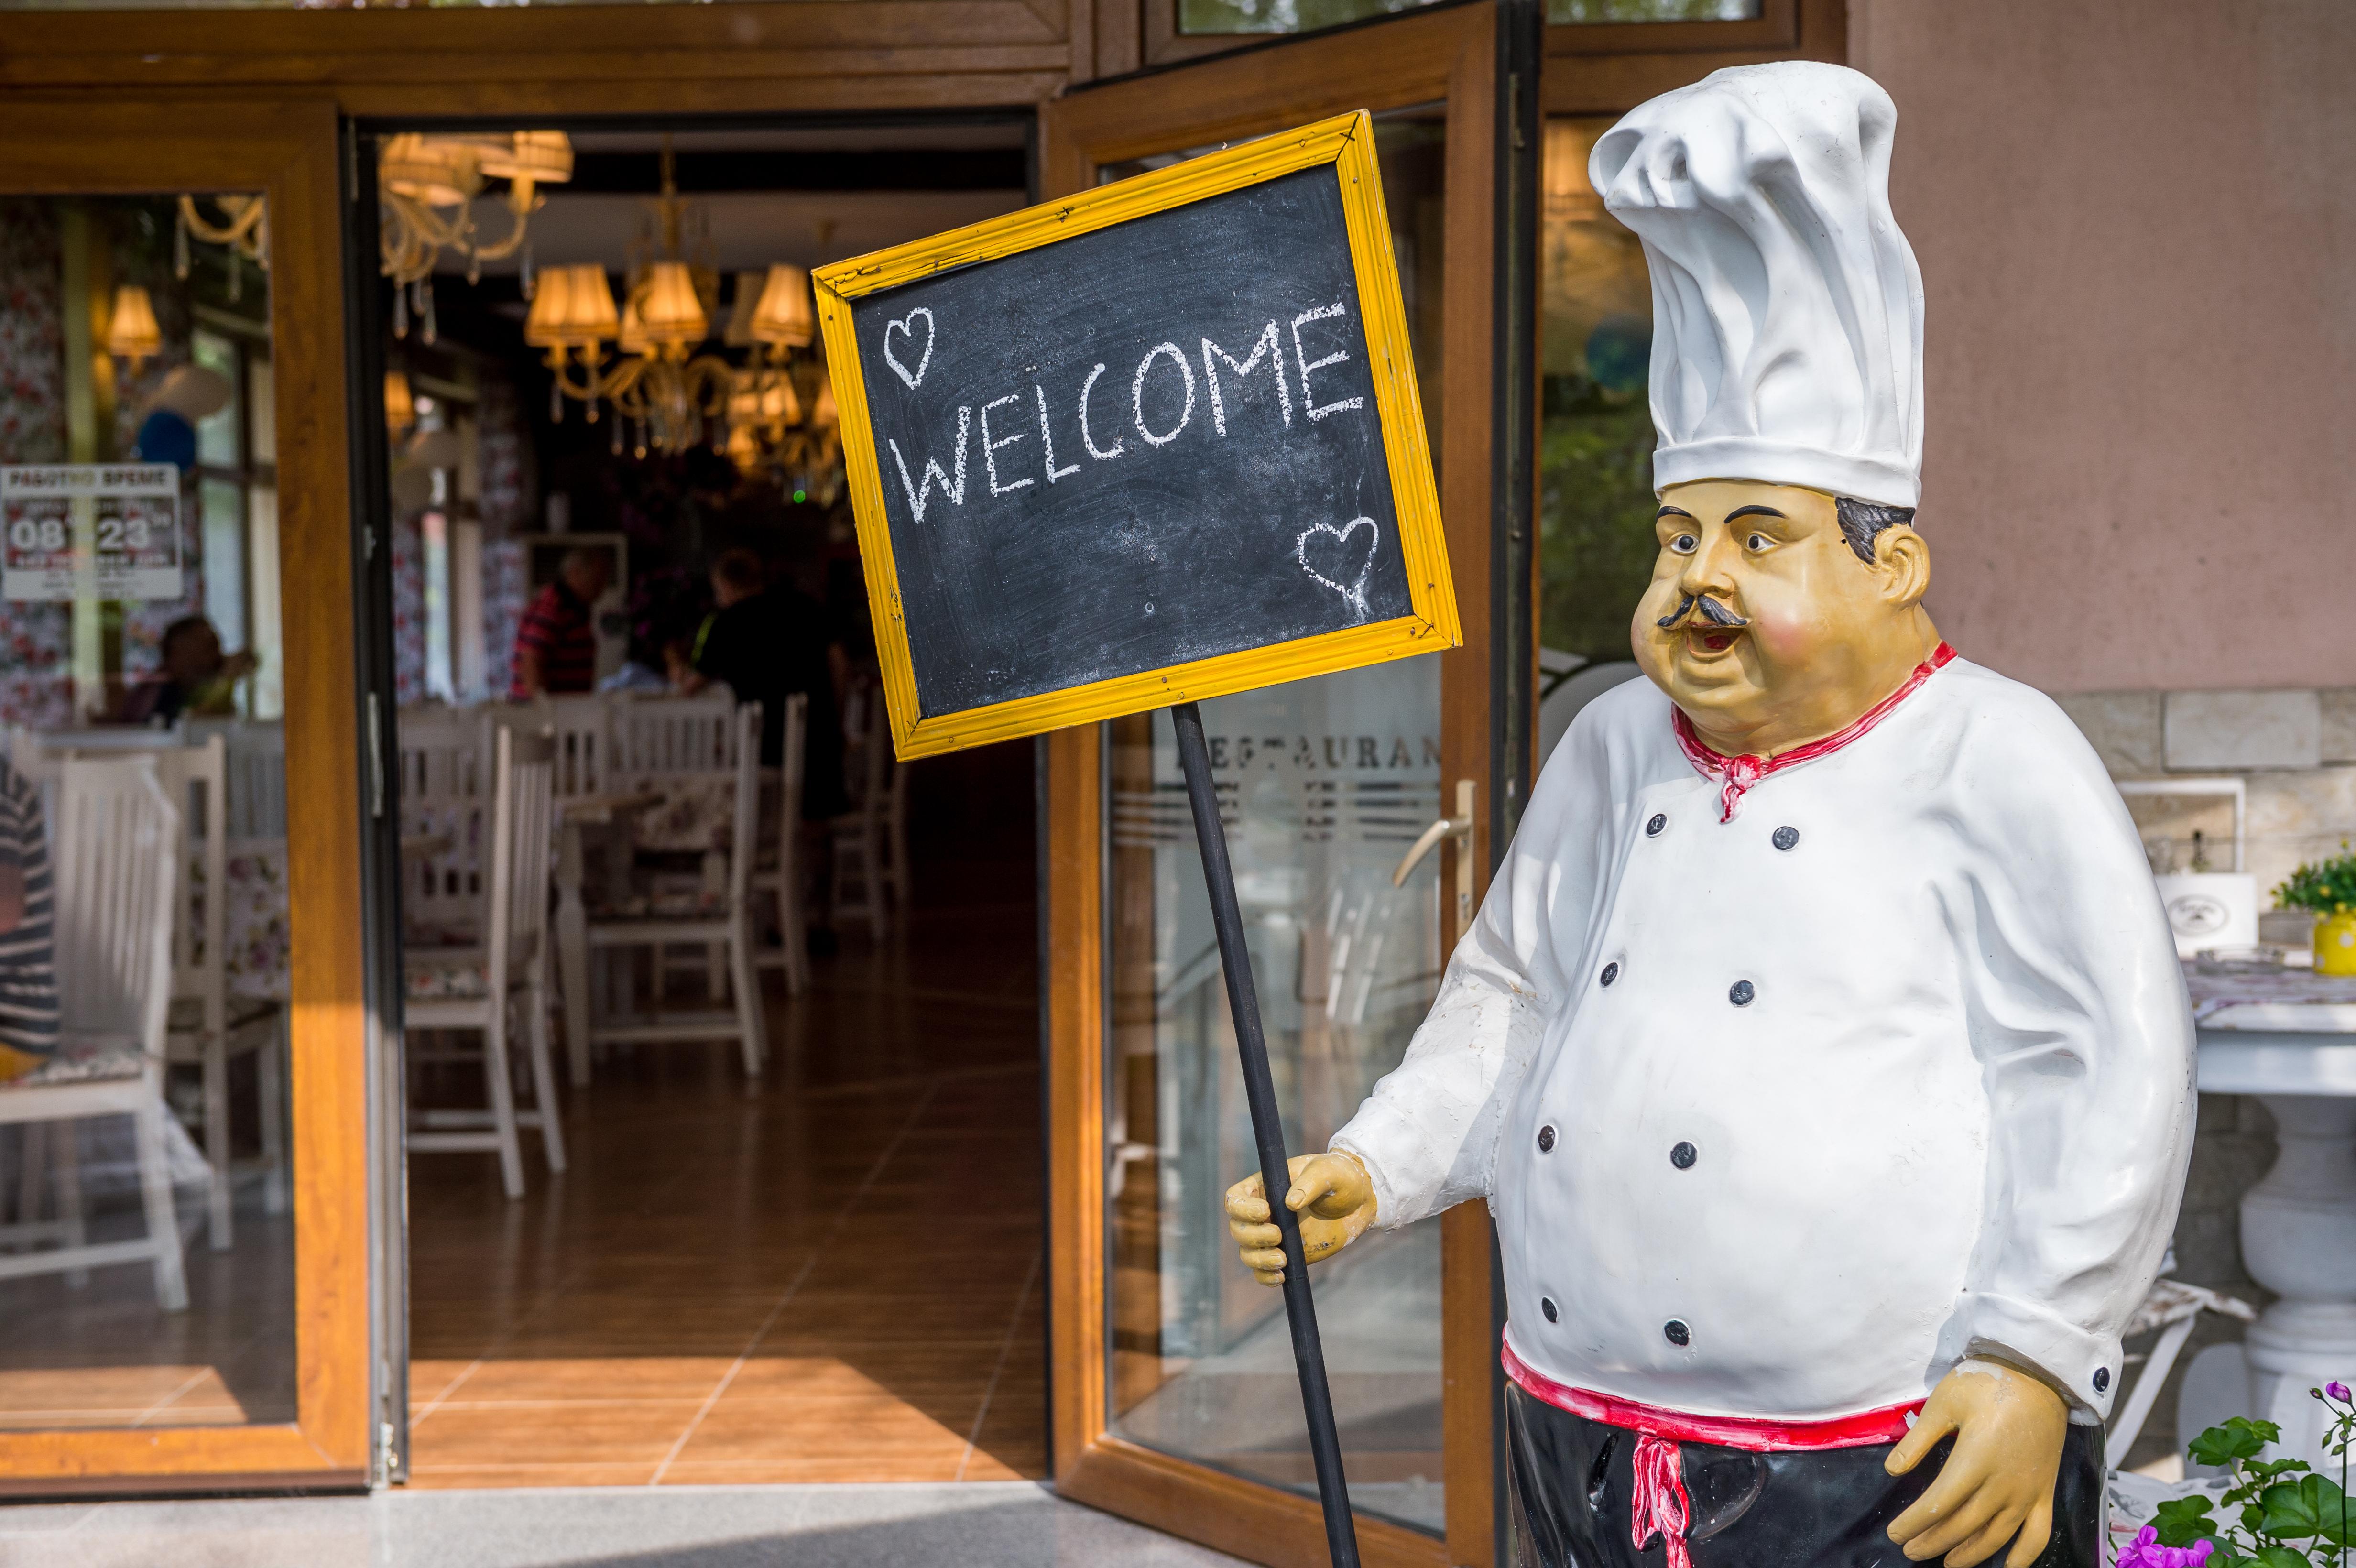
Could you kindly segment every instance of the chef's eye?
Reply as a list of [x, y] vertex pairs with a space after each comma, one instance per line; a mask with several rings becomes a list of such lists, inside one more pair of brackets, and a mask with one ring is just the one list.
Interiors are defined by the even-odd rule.
[[1763, 550], [1770, 542], [1764, 535], [1753, 532], [1746, 539], [1746, 548], [1754, 551]]
[[1683, 533], [1674, 537], [1669, 542], [1669, 549], [1682, 555], [1690, 555], [1696, 551], [1698, 542], [1697, 537], [1688, 533]]

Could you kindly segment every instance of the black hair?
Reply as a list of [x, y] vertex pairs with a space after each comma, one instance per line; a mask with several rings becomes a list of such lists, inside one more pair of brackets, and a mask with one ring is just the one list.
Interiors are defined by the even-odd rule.
[[1843, 496], [1835, 496], [1837, 520], [1843, 534], [1853, 551], [1869, 565], [1876, 562], [1876, 538], [1882, 530], [1894, 526], [1912, 524], [1917, 508], [1872, 503]]
[[736, 547], [723, 551], [714, 560], [712, 570], [714, 575], [733, 587], [758, 590], [764, 583], [764, 574], [759, 556], [748, 548]]
[[208, 617], [200, 613], [181, 616], [166, 626], [158, 639], [158, 653], [167, 656], [177, 642], [185, 636], [200, 630], [210, 632], [214, 630]]

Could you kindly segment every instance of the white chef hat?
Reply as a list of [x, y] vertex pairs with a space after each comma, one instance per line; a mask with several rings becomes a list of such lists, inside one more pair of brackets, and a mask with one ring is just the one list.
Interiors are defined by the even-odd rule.
[[1636, 108], [1595, 144], [1589, 174], [1610, 211], [1642, 238], [1651, 275], [1655, 316], [1649, 400], [1657, 430], [1655, 487], [1714, 477], [1795, 485], [1895, 507], [1917, 504], [1922, 433], [1922, 292], [1919, 268], [1889, 206], [1888, 176], [1896, 109], [1886, 91], [1861, 72], [1825, 63], [1793, 61], [1727, 69]]

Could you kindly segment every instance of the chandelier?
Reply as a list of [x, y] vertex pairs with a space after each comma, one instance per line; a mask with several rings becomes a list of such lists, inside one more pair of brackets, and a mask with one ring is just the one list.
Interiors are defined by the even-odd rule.
[[[660, 252], [639, 258], [630, 270], [618, 311], [603, 266], [591, 262], [547, 269], [533, 297], [525, 329], [526, 342], [543, 350], [552, 374], [551, 419], [561, 423], [566, 399], [584, 403], [586, 419], [596, 421], [601, 400], [615, 407], [612, 451], [624, 451], [626, 423], [636, 426], [636, 451], [678, 453], [708, 439], [734, 454], [743, 444], [731, 432], [742, 422], [782, 432], [802, 419], [802, 400], [792, 378], [790, 353], [813, 340], [815, 322], [807, 272], [783, 264], [738, 274], [723, 344], [749, 351], [742, 368], [721, 354], [695, 352], [711, 336], [718, 276], [680, 259], [681, 203], [677, 193], [672, 149], [667, 137], [662, 150], [662, 189], [655, 205], [661, 225]], [[615, 342], [621, 357], [607, 363], [604, 347]]]
[[[534, 293], [529, 232], [529, 216], [543, 204], [540, 187], [571, 180], [574, 156], [567, 135], [557, 131], [519, 131], [509, 135], [430, 135], [409, 132], [386, 138], [380, 155], [380, 272], [395, 283], [394, 335], [405, 337], [412, 310], [420, 319], [424, 343], [436, 340], [431, 276], [445, 250], [466, 256], [469, 283], [479, 282], [481, 264], [523, 253], [523, 287], [527, 299]], [[486, 243], [476, 222], [476, 200], [491, 178], [509, 182], [499, 199], [513, 219], [507, 235]]]
[[222, 214], [218, 223], [207, 217], [193, 196], [183, 194], [178, 197], [174, 245], [174, 272], [184, 283], [191, 272], [190, 236], [230, 250], [227, 298], [234, 303], [241, 298], [242, 261], [251, 261], [266, 272], [269, 263], [266, 199], [258, 195], [220, 195], [209, 197]]

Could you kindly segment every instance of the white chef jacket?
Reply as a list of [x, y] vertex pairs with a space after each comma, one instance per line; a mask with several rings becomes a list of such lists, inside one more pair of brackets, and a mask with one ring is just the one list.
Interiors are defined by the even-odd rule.
[[1545, 767], [1519, 830], [1406, 1056], [1332, 1142], [1369, 1168], [1386, 1228], [1488, 1195], [1502, 1241], [1512, 1350], [1544, 1379], [1675, 1411], [1781, 1421], [1829, 1419], [1918, 1402], [1961, 1357], [1987, 1350], [2038, 1367], [2076, 1402], [2079, 1421], [2105, 1415], [2122, 1369], [2120, 1330], [2154, 1277], [2175, 1220], [2194, 1124], [2194, 1030], [2169, 930], [2130, 818], [2094, 753], [2063, 712], [2037, 691], [1959, 659], [1936, 671], [1859, 739], [1757, 782], [1721, 823], [1719, 790], [1679, 751], [1667, 697], [1648, 681], [1625, 682], [1586, 707]]

